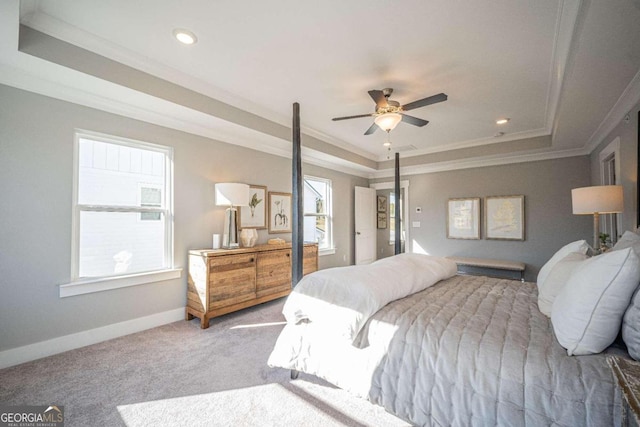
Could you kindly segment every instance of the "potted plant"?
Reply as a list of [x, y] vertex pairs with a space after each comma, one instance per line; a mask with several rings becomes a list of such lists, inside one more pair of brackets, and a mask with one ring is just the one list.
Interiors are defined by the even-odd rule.
[[605, 252], [610, 249], [609, 243], [610, 245], [610, 239], [610, 235], [606, 233], [599, 233], [600, 247], [601, 252]]

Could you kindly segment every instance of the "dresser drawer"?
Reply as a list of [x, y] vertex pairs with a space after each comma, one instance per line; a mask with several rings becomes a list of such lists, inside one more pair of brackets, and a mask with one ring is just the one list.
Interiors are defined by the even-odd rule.
[[215, 257], [211, 257], [209, 260], [209, 266], [210, 272], [217, 271], [224, 271], [235, 268], [240, 268], [245, 267], [241, 264], [246, 264], [246, 267], [253, 267], [255, 266], [256, 256], [255, 254], [239, 254], [237, 255], [231, 255]]
[[241, 255], [232, 255], [214, 258], [209, 261], [209, 304], [210, 308], [217, 308], [226, 306], [253, 299], [255, 298], [256, 284], [256, 254], [243, 254]]
[[291, 249], [271, 251], [258, 254], [257, 274], [256, 281], [256, 293], [258, 297], [280, 292], [286, 291], [291, 289]]

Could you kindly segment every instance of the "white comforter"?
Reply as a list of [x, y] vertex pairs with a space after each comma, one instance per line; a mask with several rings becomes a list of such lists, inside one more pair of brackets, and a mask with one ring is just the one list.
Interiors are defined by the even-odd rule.
[[317, 322], [287, 323], [269, 359], [269, 365], [296, 370], [318, 376], [356, 395], [364, 397], [413, 424], [430, 426], [467, 425], [595, 427], [619, 425], [620, 395], [611, 371], [606, 362], [607, 353], [624, 356], [626, 352], [610, 348], [606, 354], [570, 357], [554, 337], [549, 319], [538, 310], [536, 284], [477, 276], [455, 276], [417, 293], [390, 303], [371, 316], [353, 343], [333, 337]]
[[418, 254], [403, 254], [380, 260], [368, 265], [343, 267], [321, 270], [304, 277], [295, 288], [286, 301], [283, 312], [288, 324], [298, 324], [304, 321], [310, 322], [323, 329], [325, 333], [353, 342], [368, 319], [388, 303], [426, 289], [441, 280], [454, 276], [457, 270], [456, 264], [449, 259]]

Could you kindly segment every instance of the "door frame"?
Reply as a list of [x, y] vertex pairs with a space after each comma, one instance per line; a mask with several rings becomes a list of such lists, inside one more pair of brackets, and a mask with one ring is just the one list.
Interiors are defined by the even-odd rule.
[[[409, 245], [410, 239], [410, 235], [409, 216], [410, 209], [409, 196], [409, 190], [410, 180], [400, 180], [400, 188], [403, 194], [403, 203], [404, 211], [401, 220], [404, 224], [405, 236], [405, 244], [404, 242], [405, 252], [412, 252], [412, 245]], [[395, 183], [392, 181], [384, 181], [386, 182], [381, 182], [370, 184], [370, 188], [377, 190], [395, 190]]]

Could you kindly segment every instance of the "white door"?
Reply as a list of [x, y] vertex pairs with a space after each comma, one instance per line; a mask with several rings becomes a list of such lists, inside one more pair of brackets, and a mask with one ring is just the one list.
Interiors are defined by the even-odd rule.
[[356, 232], [355, 239], [355, 265], [368, 264], [376, 260], [376, 248], [377, 244], [376, 239], [376, 190], [371, 188], [359, 187], [355, 187], [355, 228]]

